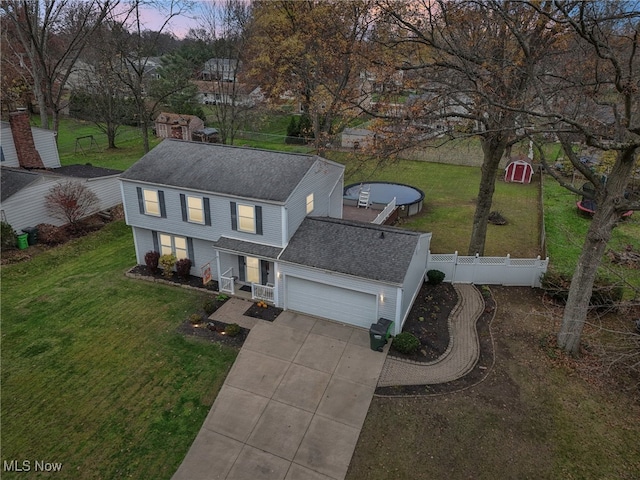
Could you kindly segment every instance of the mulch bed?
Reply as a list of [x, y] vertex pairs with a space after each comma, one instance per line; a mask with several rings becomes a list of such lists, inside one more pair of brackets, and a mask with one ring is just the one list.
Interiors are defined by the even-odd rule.
[[249, 330], [240, 326], [240, 333], [233, 337], [223, 333], [228, 324], [223, 322], [212, 320], [208, 320], [205, 322], [194, 325], [188, 320], [186, 320], [178, 327], [177, 332], [183, 335], [191, 336], [214, 343], [217, 343], [239, 349], [243, 344], [247, 337]]
[[244, 312], [244, 315], [247, 316], [264, 320], [272, 322], [276, 319], [279, 314], [282, 313], [283, 309], [279, 308], [269, 305], [266, 308], [258, 306], [255, 302], [251, 307]]
[[471, 387], [483, 381], [493, 367], [494, 359], [494, 348], [493, 341], [490, 330], [490, 326], [494, 316], [496, 307], [496, 303], [492, 295], [487, 294], [483, 294], [483, 298], [485, 303], [485, 308], [482, 313], [476, 324], [476, 329], [478, 333], [480, 349], [479, 358], [473, 369], [462, 378], [446, 383], [430, 385], [417, 385], [401, 386], [379, 387], [375, 390], [375, 395], [386, 396], [410, 396], [437, 395], [455, 392]]
[[432, 362], [444, 354], [448, 347], [450, 339], [448, 324], [448, 318], [458, 302], [458, 297], [452, 283], [441, 283], [437, 285], [432, 285], [425, 283], [421, 289], [411, 309], [403, 328], [403, 332], [409, 332], [416, 336], [422, 345], [414, 355], [408, 355], [395, 351], [392, 345], [388, 355], [419, 362]]
[[137, 265], [128, 271], [129, 274], [146, 278], [158, 281], [164, 281], [178, 285], [201, 289], [214, 292], [218, 292], [218, 282], [214, 280], [211, 281], [205, 285], [202, 283], [202, 278], [190, 275], [186, 278], [179, 278], [175, 272], [173, 272], [171, 278], [167, 278], [163, 275], [161, 270], [155, 273], [150, 273], [146, 265]]

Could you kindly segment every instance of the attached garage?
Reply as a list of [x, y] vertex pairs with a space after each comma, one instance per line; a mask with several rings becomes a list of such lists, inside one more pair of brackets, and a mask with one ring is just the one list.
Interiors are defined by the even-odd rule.
[[376, 295], [339, 287], [295, 277], [287, 276], [285, 280], [286, 287], [285, 308], [350, 324], [367, 328], [378, 319], [378, 308]]

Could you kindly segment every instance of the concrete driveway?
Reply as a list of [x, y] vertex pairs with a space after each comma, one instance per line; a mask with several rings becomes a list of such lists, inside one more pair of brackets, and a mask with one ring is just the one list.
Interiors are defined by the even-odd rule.
[[369, 331], [303, 315], [285, 311], [273, 323], [260, 321], [253, 327], [196, 439], [175, 475], [173, 480], [225, 479], [252, 480], [271, 479], [299, 480], [344, 479], [371, 401], [388, 349], [381, 353], [369, 349]]

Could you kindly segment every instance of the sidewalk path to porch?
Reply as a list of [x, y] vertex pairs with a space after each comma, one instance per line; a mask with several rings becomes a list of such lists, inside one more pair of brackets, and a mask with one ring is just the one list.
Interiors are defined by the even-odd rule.
[[[366, 330], [292, 312], [284, 311], [273, 323], [248, 319], [254, 324], [200, 431], [173, 479], [178, 480], [218, 479], [261, 480], [339, 480], [344, 479], [383, 366], [388, 348], [382, 353], [370, 349], [369, 334]], [[233, 297], [214, 314], [216, 319], [239, 324], [249, 318], [242, 315], [251, 303]]]

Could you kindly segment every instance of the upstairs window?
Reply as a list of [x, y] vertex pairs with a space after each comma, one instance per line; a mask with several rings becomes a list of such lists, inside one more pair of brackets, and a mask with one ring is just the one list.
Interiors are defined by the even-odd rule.
[[261, 235], [263, 234], [262, 225], [262, 207], [242, 204], [238, 204], [235, 202], [231, 202], [231, 218], [232, 230], [237, 231]]
[[186, 222], [196, 223], [210, 226], [211, 224], [210, 203], [208, 198], [180, 194], [181, 207], [182, 211], [182, 219]]
[[147, 215], [166, 218], [166, 214], [164, 196], [164, 191], [159, 190], [137, 187], [137, 191], [140, 213]]

